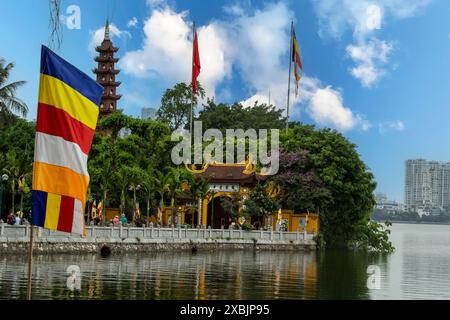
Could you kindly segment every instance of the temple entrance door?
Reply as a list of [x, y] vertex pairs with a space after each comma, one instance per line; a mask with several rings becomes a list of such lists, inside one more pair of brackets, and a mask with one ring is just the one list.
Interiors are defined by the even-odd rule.
[[[208, 203], [207, 220], [207, 227], [212, 226], [213, 229], [221, 229], [222, 225], [225, 229], [229, 229], [228, 228], [231, 223], [231, 218], [230, 214], [226, 213], [223, 208], [222, 208], [220, 199], [223, 197], [216, 197], [214, 200], [214, 214], [212, 211], [213, 202], [212, 200]], [[211, 225], [211, 220], [213, 217], [213, 222]], [[211, 216], [214, 215], [214, 217]]]

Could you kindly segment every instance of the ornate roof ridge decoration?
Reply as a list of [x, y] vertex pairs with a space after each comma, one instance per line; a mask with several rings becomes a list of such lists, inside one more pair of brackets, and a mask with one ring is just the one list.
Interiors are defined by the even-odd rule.
[[256, 171], [256, 165], [254, 164], [253, 155], [250, 153], [248, 156], [246, 161], [237, 163], [231, 163], [231, 164], [214, 161], [209, 161], [202, 165], [202, 169], [197, 169], [195, 164], [191, 164], [185, 163], [185, 168], [189, 171], [195, 174], [200, 174], [204, 173], [211, 167], [243, 167], [242, 173], [246, 175], [250, 175], [254, 174], [256, 176], [264, 176], [257, 172]]

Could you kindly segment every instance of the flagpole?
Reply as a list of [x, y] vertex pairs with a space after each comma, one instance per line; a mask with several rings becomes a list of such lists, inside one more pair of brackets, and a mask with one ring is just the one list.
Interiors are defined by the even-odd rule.
[[293, 40], [293, 21], [291, 21], [291, 27], [290, 42], [290, 46], [289, 65], [288, 86], [287, 104], [287, 108], [286, 110], [287, 114], [286, 119], [286, 133], [288, 133], [289, 123], [289, 117], [290, 97], [290, 93], [291, 73], [292, 58]]
[[27, 291], [27, 300], [31, 300], [32, 286], [32, 267], [33, 257], [32, 255], [33, 251], [34, 225], [33, 227], [31, 220], [30, 222], [30, 227], [31, 225], [30, 232], [29, 248], [28, 257], [28, 272]]
[[[191, 103], [190, 122], [190, 132], [191, 146], [193, 143], [193, 118], [194, 100], [194, 91], [193, 93], [194, 87], [194, 83], [191, 83], [192, 88], [191, 95]], [[194, 63], [194, 58], [195, 60], [194, 54], [194, 50], [195, 32], [195, 20], [193, 23], [193, 45], [192, 64], [193, 67]]]

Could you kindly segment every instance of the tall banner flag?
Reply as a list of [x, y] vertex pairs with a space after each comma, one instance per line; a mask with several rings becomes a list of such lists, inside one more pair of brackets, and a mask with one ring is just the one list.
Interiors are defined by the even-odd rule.
[[57, 55], [46, 47], [42, 45], [38, 109], [37, 116], [35, 150], [32, 190], [32, 224], [48, 229], [77, 234], [85, 235], [84, 211], [89, 177], [87, 166], [87, 159], [90, 151], [99, 113], [99, 106], [104, 89], [87, 75]]
[[296, 83], [295, 95], [298, 96], [298, 83], [301, 78], [302, 74], [300, 74], [298, 69], [300, 69], [303, 74], [302, 60], [301, 62], [301, 60], [297, 41], [296, 37], [295, 32], [296, 31], [292, 30], [293, 34], [292, 49], [292, 62], [294, 62], [294, 72]]
[[201, 69], [200, 58], [198, 44], [198, 39], [197, 32], [194, 28], [193, 48], [193, 52], [192, 73], [192, 80], [193, 94], [195, 95], [197, 92], [197, 79], [200, 73]]

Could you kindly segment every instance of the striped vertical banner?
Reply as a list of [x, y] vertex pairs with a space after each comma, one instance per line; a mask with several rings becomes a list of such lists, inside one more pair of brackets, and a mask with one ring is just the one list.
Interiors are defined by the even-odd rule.
[[85, 235], [84, 212], [89, 176], [87, 168], [87, 159], [90, 151], [99, 113], [99, 106], [104, 88], [88, 76], [44, 46], [42, 45], [38, 110], [37, 115], [35, 150], [32, 191], [32, 224], [47, 229]]

